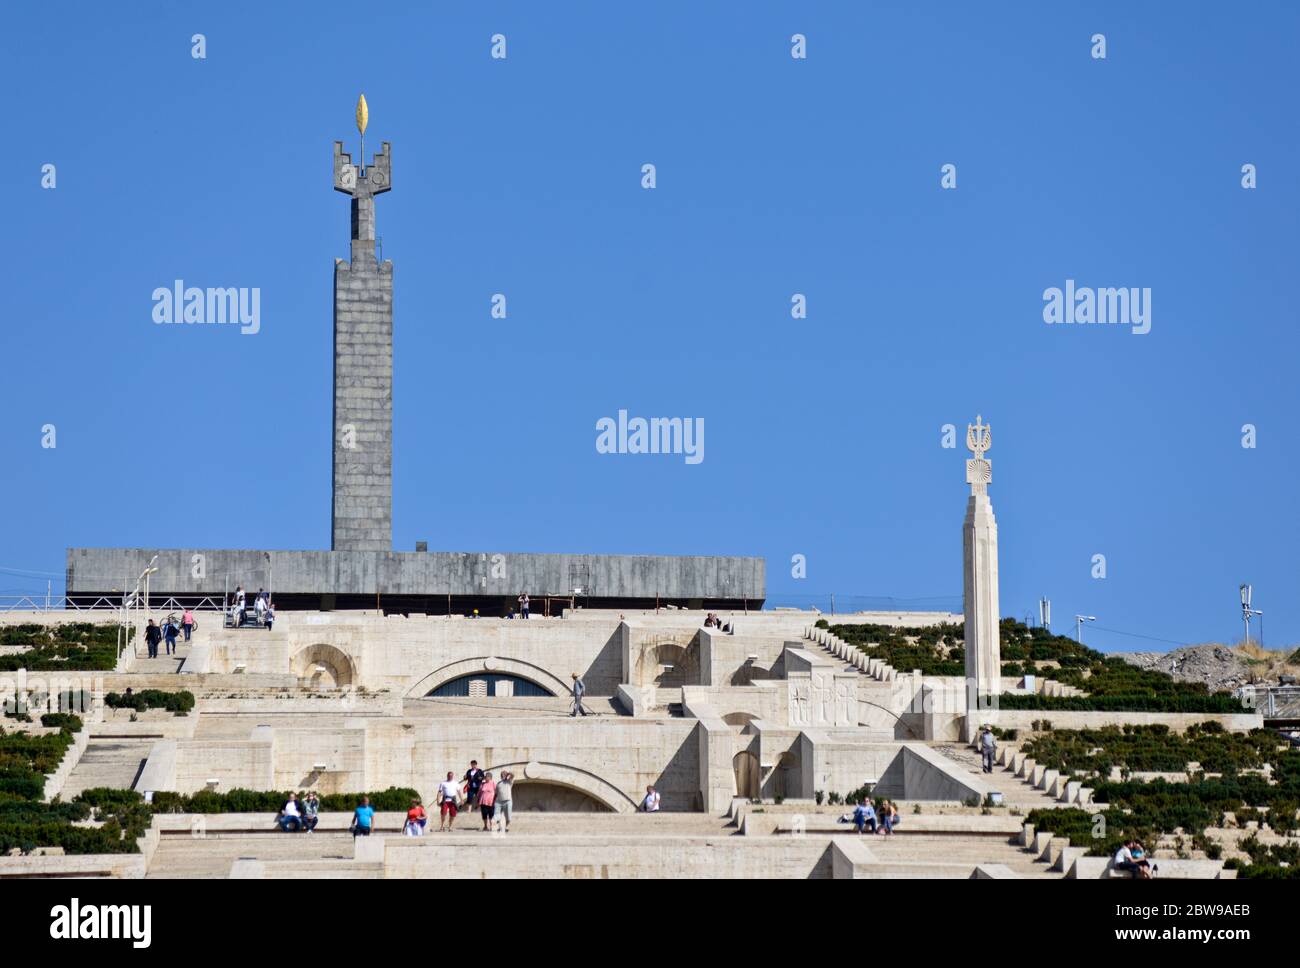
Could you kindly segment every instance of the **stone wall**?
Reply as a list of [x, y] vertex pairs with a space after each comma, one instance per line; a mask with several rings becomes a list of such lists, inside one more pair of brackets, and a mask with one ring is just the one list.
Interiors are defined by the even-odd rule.
[[[432, 552], [396, 552], [383, 549], [325, 551], [123, 548], [69, 548], [67, 552], [67, 594], [104, 593], [134, 587], [135, 580], [156, 554], [159, 571], [150, 579], [153, 597], [206, 595], [217, 597], [241, 584], [247, 589], [268, 588], [281, 595], [375, 595], [386, 596], [493, 596], [512, 600], [525, 590], [535, 600], [547, 595], [569, 598], [577, 580], [583, 587], [583, 597], [626, 599], [710, 599], [761, 602], [765, 595], [765, 562], [754, 557], [684, 557], [613, 555]], [[202, 555], [203, 578], [195, 577], [195, 555]]]

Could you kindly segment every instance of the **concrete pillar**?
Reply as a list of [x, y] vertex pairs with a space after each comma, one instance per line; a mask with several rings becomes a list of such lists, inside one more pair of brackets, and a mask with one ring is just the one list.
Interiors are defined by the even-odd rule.
[[991, 445], [991, 429], [977, 419], [977, 425], [969, 426], [967, 441], [976, 458], [967, 461], [966, 481], [971, 487], [963, 529], [963, 583], [965, 630], [965, 660], [968, 701], [968, 708], [975, 709], [980, 698], [1001, 693], [997, 532], [996, 522], [987, 490], [991, 477], [991, 463], [982, 456]]
[[351, 197], [351, 263], [336, 259], [334, 298], [334, 416], [332, 542], [333, 550], [392, 551], [392, 317], [393, 269], [391, 259], [380, 263], [376, 260], [374, 196], [391, 189], [390, 148], [386, 141], [363, 175], [335, 142], [335, 189]]

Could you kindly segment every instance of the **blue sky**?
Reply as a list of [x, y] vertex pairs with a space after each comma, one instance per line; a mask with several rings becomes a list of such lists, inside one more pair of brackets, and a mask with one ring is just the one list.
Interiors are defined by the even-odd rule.
[[[332, 261], [348, 253], [348, 200], [330, 190], [332, 141], [356, 145], [353, 105], [363, 89], [371, 106], [367, 151], [392, 141], [394, 190], [376, 202], [384, 256], [395, 261], [395, 547], [453, 550], [765, 555], [772, 600], [885, 596], [960, 604], [965, 451], [940, 447], [942, 425], [990, 420], [1004, 615], [1025, 616], [1048, 594], [1058, 629], [1085, 611], [1105, 627], [1183, 643], [1239, 637], [1238, 582], [1253, 581], [1269, 645], [1300, 642], [1296, 429], [1297, 84], [1296, 5], [1075, 3], [533, 4], [384, 4], [361, 17], [355, 4], [25, 5], [10, 10], [0, 42], [10, 180], [0, 255], [5, 289], [1, 588], [58, 590], [66, 545], [320, 548], [329, 545]], [[151, 292], [179, 277], [196, 286], [261, 287], [262, 332], [153, 325]], [[1152, 288], [1152, 328], [1046, 326], [1041, 293], [1069, 278], [1081, 285]], [[706, 458], [597, 454], [595, 422], [623, 408], [634, 415], [704, 417]], [[1164, 647], [1161, 643], [1091, 630], [1086, 640], [1105, 648]], [[940, 167], [957, 165], [958, 189], [940, 189]], [[508, 319], [489, 318], [495, 292], [507, 294]], [[790, 318], [794, 292], [808, 296], [808, 319]], [[807, 35], [807, 59], [790, 58], [791, 34]], [[1244, 163], [1258, 166], [1258, 189], [1240, 187]], [[207, 35], [207, 59], [191, 58], [193, 33]], [[658, 187], [641, 188], [642, 164], [657, 165]], [[1107, 35], [1106, 60], [1089, 56], [1095, 32]], [[488, 56], [496, 32], [507, 36], [507, 59]], [[807, 578], [791, 578], [791, 555], [807, 556]], [[1257, 425], [1258, 447], [1242, 448], [1242, 424]], [[40, 187], [45, 163], [57, 165], [57, 189]], [[42, 425], [57, 426], [57, 448], [41, 448]], [[1107, 578], [1091, 578], [1093, 554], [1106, 555]]]

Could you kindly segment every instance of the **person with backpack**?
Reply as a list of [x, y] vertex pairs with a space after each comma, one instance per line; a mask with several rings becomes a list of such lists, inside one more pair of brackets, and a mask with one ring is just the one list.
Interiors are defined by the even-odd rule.
[[179, 629], [173, 616], [169, 616], [163, 627], [163, 634], [166, 645], [166, 654], [173, 655], [176, 651], [177, 637], [179, 633]]

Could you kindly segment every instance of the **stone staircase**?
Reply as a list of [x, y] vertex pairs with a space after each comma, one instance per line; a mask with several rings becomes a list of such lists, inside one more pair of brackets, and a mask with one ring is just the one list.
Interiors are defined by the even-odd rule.
[[147, 872], [147, 878], [227, 878], [235, 861], [241, 859], [306, 862], [320, 867], [315, 876], [362, 878], [383, 876], [378, 865], [357, 865], [353, 858], [353, 837], [346, 831], [299, 834], [284, 834], [272, 830], [270, 818], [264, 817], [268, 832], [251, 834], [207, 834], [196, 836], [188, 830], [163, 833]]
[[84, 790], [97, 787], [131, 789], [156, 739], [151, 738], [92, 738], [76, 765], [68, 776], [60, 792], [61, 799], [68, 802]]
[[[342, 813], [326, 813], [316, 833], [282, 833], [276, 829], [270, 814], [218, 815], [197, 818], [181, 816], [163, 817], [160, 841], [147, 869], [148, 878], [226, 878], [237, 860], [292, 863], [295, 871], [318, 877], [381, 878], [380, 865], [354, 861], [353, 839], [346, 829], [350, 816]], [[638, 831], [640, 836], [669, 840], [686, 837], [731, 835], [726, 818], [706, 814], [678, 813], [630, 816], [610, 813], [551, 813], [523, 811], [516, 813], [508, 839], [527, 851], [530, 839], [560, 836], [602, 837]], [[456, 820], [454, 837], [493, 836], [482, 831], [479, 816], [462, 813]], [[395, 837], [400, 830], [403, 818], [399, 813], [383, 813], [376, 817], [376, 833]], [[438, 833], [438, 817], [432, 810], [426, 840], [452, 836]]]
[[[995, 769], [1000, 768], [1022, 780], [1024, 784], [1038, 791], [1055, 806], [1092, 806], [1092, 789], [1056, 770], [1043, 767], [1020, 751], [1016, 744], [999, 741], [995, 759]], [[967, 746], [956, 749], [968, 749], [970, 757], [978, 764], [982, 762], [978, 747], [978, 736]], [[953, 752], [953, 758], [966, 755]]]
[[861, 674], [881, 682], [891, 682], [900, 675], [896, 669], [881, 660], [869, 657], [858, 647], [843, 640], [827, 630], [814, 627], [810, 627], [804, 630], [804, 639]]
[[917, 864], [917, 875], [922, 876], [923, 864], [968, 864], [972, 867], [990, 864], [1002, 865], [1019, 878], [1060, 879], [1066, 875], [1063, 871], [1053, 870], [1049, 864], [1004, 835], [989, 836], [954, 834], [907, 834], [901, 831], [891, 836], [862, 835], [862, 839], [881, 863], [896, 864]]
[[[1027, 783], [1014, 781], [1009, 783], [1002, 783], [997, 788], [1003, 793], [1004, 805], [1009, 808], [1018, 808], [1024, 810], [1050, 808], [1063, 805], [1047, 792]], [[982, 761], [979, 753], [973, 746], [957, 743], [935, 743], [931, 748], [962, 767], [966, 772], [983, 778], [987, 781], [992, 778], [982, 772]], [[995, 776], [999, 773], [995, 767]]]

